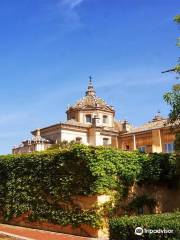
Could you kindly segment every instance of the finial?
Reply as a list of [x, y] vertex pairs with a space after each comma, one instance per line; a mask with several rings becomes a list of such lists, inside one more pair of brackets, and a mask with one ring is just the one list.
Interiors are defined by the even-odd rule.
[[92, 79], [93, 79], [91, 75], [89, 77], [89, 85], [92, 85]]
[[163, 119], [161, 115], [161, 114], [160, 110], [158, 110], [156, 115], [154, 117], [152, 121], [155, 122], [153, 121], [158, 121]]
[[88, 88], [86, 92], [86, 96], [91, 96], [89, 95], [94, 96], [95, 96], [96, 93], [93, 86], [92, 81], [92, 77], [90, 74], [89, 79], [89, 81]]

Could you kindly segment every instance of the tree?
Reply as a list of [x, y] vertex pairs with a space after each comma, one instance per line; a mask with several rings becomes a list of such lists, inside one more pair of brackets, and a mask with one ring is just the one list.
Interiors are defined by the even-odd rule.
[[[179, 57], [179, 62], [178, 63], [175, 67], [175, 71], [178, 73], [180, 73], [180, 59]], [[178, 15], [174, 17], [174, 21], [178, 24], [180, 24], [180, 15]], [[177, 46], [180, 47], [180, 37], [178, 37], [177, 40]]]
[[[176, 126], [180, 127], [180, 84], [178, 83], [172, 87], [172, 91], [164, 94], [164, 99], [167, 104], [171, 106], [171, 109], [169, 115], [169, 122], [176, 125]], [[173, 71], [177, 73], [179, 76], [180, 72], [180, 58], [179, 61], [177, 65], [172, 69], [165, 71], [166, 72]], [[180, 14], [179, 14], [174, 17], [174, 21], [178, 24], [180, 24]], [[179, 46], [180, 48], [180, 38], [178, 38], [177, 41], [177, 46]]]
[[167, 93], [164, 95], [164, 99], [168, 105], [172, 106], [171, 107], [169, 115], [169, 120], [168, 122], [172, 124], [174, 130], [176, 135], [175, 144], [175, 149], [177, 153], [180, 153], [180, 84], [177, 84], [172, 87], [172, 91]]
[[170, 112], [169, 115], [169, 122], [175, 125], [175, 127], [180, 127], [180, 84], [175, 84], [177, 85], [173, 85], [172, 90], [172, 91], [165, 94], [164, 95], [164, 99], [167, 104], [171, 106]]
[[[174, 67], [168, 70], [162, 72], [162, 73], [171, 72], [175, 72], [179, 74], [180, 74], [180, 57], [178, 63], [175, 67]], [[178, 16], [177, 14], [174, 18], [174, 21], [178, 24], [180, 24], [180, 13]], [[177, 40], [177, 46], [180, 47], [180, 37], [178, 37]]]
[[[164, 95], [164, 99], [167, 104], [171, 107], [169, 115], [169, 121], [175, 128], [176, 139], [175, 142], [175, 148], [177, 155], [177, 160], [179, 171], [180, 169], [180, 84], [177, 84], [172, 87], [172, 91], [165, 94]], [[179, 76], [180, 72], [180, 57], [178, 63], [173, 69], [166, 71], [164, 72], [167, 72], [172, 71], [177, 73]], [[178, 24], [180, 24], [180, 14], [174, 17], [174, 21]], [[180, 36], [177, 40], [177, 46], [180, 47]]]

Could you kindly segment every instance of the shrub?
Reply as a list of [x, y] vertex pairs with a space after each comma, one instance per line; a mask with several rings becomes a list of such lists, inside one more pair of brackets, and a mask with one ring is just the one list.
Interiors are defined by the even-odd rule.
[[[147, 215], [136, 216], [130, 217], [126, 216], [119, 218], [115, 218], [111, 219], [109, 223], [110, 227], [110, 239], [113, 240], [139, 240], [143, 239], [148, 240], [161, 240], [165, 239], [170, 240], [179, 240], [180, 238], [180, 212], [175, 212], [177, 213], [167, 213], [163, 214]], [[166, 229], [167, 230], [173, 230], [173, 233], [145, 233], [145, 229], [158, 230], [162, 229], [162, 230]], [[144, 233], [141, 235], [137, 235], [135, 234], [135, 230], [138, 226], [144, 229]]]

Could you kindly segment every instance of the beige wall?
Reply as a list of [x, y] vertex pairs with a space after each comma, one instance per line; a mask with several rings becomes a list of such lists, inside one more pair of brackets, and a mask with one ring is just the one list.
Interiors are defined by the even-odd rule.
[[37, 143], [35, 146], [35, 151], [41, 151], [45, 150], [45, 144], [43, 143]]
[[40, 142], [30, 142], [29, 145], [26, 141], [23, 145], [22, 143], [22, 146], [18, 147], [12, 149], [12, 153], [14, 154], [29, 153], [36, 151], [42, 151], [48, 149], [51, 145], [51, 144]]
[[29, 153], [35, 151], [35, 146], [33, 145], [29, 146], [24, 146], [18, 147], [13, 149], [12, 152], [14, 154]]
[[165, 144], [169, 143], [173, 143], [175, 140], [175, 133], [174, 135], [170, 129], [161, 129], [162, 144], [162, 148], [164, 153], [165, 151]]
[[171, 212], [176, 210], [180, 208], [180, 188], [170, 188], [164, 185], [165, 186], [149, 185], [145, 185], [140, 187], [139, 186], [135, 186], [132, 190], [130, 194], [135, 194], [139, 196], [146, 194], [147, 196], [152, 198], [156, 200], [157, 204], [155, 211], [156, 213]]
[[[84, 124], [89, 124], [87, 123], [86, 122], [86, 115], [90, 114], [92, 117], [92, 118], [96, 116], [99, 118], [99, 124], [100, 126], [113, 127], [114, 125], [114, 118], [113, 113], [108, 112], [99, 110], [89, 110], [85, 111], [81, 111], [73, 112], [69, 113], [69, 118], [73, 118], [77, 119], [75, 120]], [[109, 118], [108, 119], [107, 123], [103, 123], [103, 115], [105, 115]]]
[[88, 143], [88, 138], [87, 133], [81, 132], [72, 131], [68, 130], [61, 130], [61, 141], [68, 141], [68, 142], [72, 141], [76, 141], [76, 138], [80, 138], [82, 139], [82, 143], [87, 145]]
[[123, 136], [118, 139], [118, 144], [120, 149], [125, 150], [127, 149], [127, 146], [129, 146], [129, 150], [132, 151], [133, 149], [133, 136]]
[[[154, 213], [158, 213], [173, 212], [179, 209], [180, 209], [180, 188], [171, 188], [164, 184], [165, 185], [153, 185], [147, 184], [149, 185], [143, 185], [139, 186], [135, 184], [129, 191], [128, 196], [125, 198], [120, 200], [119, 202], [119, 206], [120, 206], [117, 210], [117, 215], [123, 216], [123, 215], [127, 214], [132, 215], [136, 215], [137, 213], [137, 209], [128, 210], [128, 205], [137, 197], [144, 196], [144, 195], [156, 201], [156, 205], [154, 209], [152, 209]], [[144, 206], [143, 209], [143, 213], [146, 214], [152, 213], [150, 209], [146, 206]]]
[[117, 136], [113, 136], [111, 139], [111, 146], [117, 148], [118, 148], [118, 137]]
[[52, 129], [47, 129], [43, 131], [41, 131], [41, 137], [43, 137], [43, 138], [54, 142], [54, 144], [57, 140], [61, 140], [61, 132], [60, 128], [56, 128], [58, 129], [54, 129], [50, 130]]
[[[100, 119], [100, 125], [102, 126], [109, 127], [113, 127], [114, 125], [114, 118], [112, 113], [102, 112], [98, 112], [98, 116]], [[108, 117], [107, 122], [108, 123], [103, 123], [103, 115], [106, 115]]]
[[152, 130], [152, 152], [156, 152], [158, 153], [162, 152], [162, 144], [161, 137], [161, 133], [160, 129], [156, 129], [158, 130]]
[[100, 130], [99, 130], [95, 128], [91, 128], [90, 127], [88, 136], [89, 144], [89, 145], [96, 146], [102, 146], [103, 144], [103, 138], [107, 138], [108, 140], [108, 145], [111, 145], [112, 143], [112, 137], [110, 136], [105, 135], [101, 135], [101, 134]]
[[[139, 148], [145, 146], [146, 151], [147, 153], [154, 152], [165, 152], [165, 144], [169, 143], [173, 143], [175, 139], [175, 134], [172, 133], [170, 129], [169, 129], [163, 128], [165, 129], [156, 129], [140, 133], [134, 133], [127, 135], [120, 135], [118, 139], [118, 145], [120, 149], [127, 150], [125, 146], [129, 146], [129, 150], [131, 151]], [[135, 144], [136, 148], [134, 148], [134, 135], [135, 137]]]
[[105, 135], [101, 135], [99, 139], [99, 141], [98, 145], [103, 145], [103, 138], [109, 139], [108, 140], [108, 145], [111, 145], [112, 143], [112, 137], [110, 136]]

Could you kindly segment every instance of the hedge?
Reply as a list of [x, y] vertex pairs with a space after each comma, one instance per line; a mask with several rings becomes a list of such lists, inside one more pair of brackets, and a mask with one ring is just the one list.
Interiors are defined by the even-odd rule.
[[[172, 240], [179, 240], [180, 238], [180, 212], [175, 212], [177, 213], [167, 213], [163, 214], [147, 215], [136, 216], [130, 217], [126, 216], [119, 218], [113, 218], [109, 221], [110, 231], [110, 240], [139, 240], [143, 239], [148, 240], [165, 240], [163, 239]], [[135, 233], [135, 229], [140, 226], [143, 230], [143, 234], [141, 235], [136, 235]], [[151, 233], [147, 232], [146, 230], [158, 230], [159, 233]], [[173, 233], [168, 233], [168, 230], [173, 230]], [[166, 233], [161, 232], [161, 230], [166, 230]]]
[[[172, 180], [176, 174], [175, 167], [175, 159], [173, 155], [165, 154], [152, 154], [151, 156], [138, 152], [126, 152], [111, 148], [101, 147], [90, 147], [83, 145], [76, 144], [66, 149], [32, 153], [30, 154], [24, 154], [0, 156], [0, 213], [3, 217], [4, 221], [7, 221], [13, 217], [21, 215], [23, 213], [29, 212], [31, 221], [35, 219], [41, 220], [52, 221], [63, 225], [72, 224], [77, 226], [83, 222], [96, 227], [101, 226], [101, 216], [97, 213], [97, 209], [93, 209], [88, 213], [80, 209], [73, 205], [71, 197], [77, 195], [109, 194], [113, 191], [117, 191], [120, 195], [126, 193], [129, 186], [136, 182], [150, 181]], [[146, 172], [147, 167], [151, 169], [150, 173]]]

